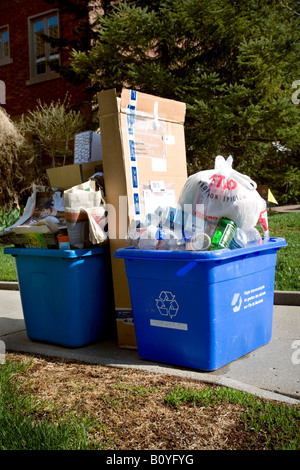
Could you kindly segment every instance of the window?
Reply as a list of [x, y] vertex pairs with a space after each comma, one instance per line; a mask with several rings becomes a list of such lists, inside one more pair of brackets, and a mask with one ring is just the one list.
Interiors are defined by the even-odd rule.
[[38, 17], [30, 18], [29, 20], [30, 42], [29, 40], [30, 48], [30, 65], [31, 79], [35, 79], [44, 78], [49, 79], [54, 74], [53, 70], [59, 63], [59, 53], [57, 48], [52, 46], [45, 38], [45, 36], [55, 38], [59, 37], [58, 13], [53, 11]]
[[10, 58], [9, 41], [9, 33], [8, 26], [3, 26], [5, 27], [0, 27], [0, 65], [6, 64], [11, 62]]

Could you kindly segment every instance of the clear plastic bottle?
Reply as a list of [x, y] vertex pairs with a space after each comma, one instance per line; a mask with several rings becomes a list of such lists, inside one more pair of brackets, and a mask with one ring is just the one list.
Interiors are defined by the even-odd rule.
[[189, 251], [205, 251], [209, 249], [211, 242], [211, 240], [209, 236], [205, 233], [197, 233], [191, 237], [186, 243], [186, 250]]
[[262, 243], [262, 239], [260, 234], [256, 227], [252, 227], [248, 226], [250, 227], [237, 228], [233, 238], [229, 246], [230, 249], [236, 249], [241, 248], [258, 245]]
[[157, 227], [159, 226], [160, 220], [160, 215], [159, 215], [154, 212], [155, 213], [147, 213], [144, 218], [143, 223], [144, 227], [145, 226], [155, 225]]
[[176, 251], [183, 250], [184, 248], [184, 241], [183, 237], [179, 235], [176, 231], [167, 229], [164, 227], [165, 228], [159, 230], [157, 234], [158, 240], [158, 244], [157, 249], [162, 250], [171, 250]]
[[244, 227], [243, 230], [246, 236], [247, 240], [247, 246], [249, 246], [258, 245], [262, 243], [262, 238], [257, 228], [255, 227]]
[[131, 246], [138, 247], [139, 241], [139, 234], [137, 230], [135, 229], [133, 229], [128, 231], [126, 239], [128, 247], [129, 246]]
[[158, 228], [154, 225], [149, 225], [146, 229], [146, 230], [141, 233], [139, 243], [139, 249], [146, 250], [155, 250], [157, 249], [158, 241], [157, 234]]
[[243, 248], [247, 246], [247, 237], [245, 233], [242, 229], [238, 228], [237, 228], [234, 235], [232, 240], [229, 246], [230, 249], [236, 249]]
[[132, 247], [133, 246], [137, 248], [139, 247], [139, 242], [141, 234], [146, 230], [146, 228], [140, 221], [132, 220], [129, 225], [126, 239], [127, 245]]
[[270, 238], [269, 230], [268, 217], [267, 208], [267, 204], [265, 200], [262, 200], [262, 203], [263, 207], [258, 220], [264, 232], [263, 243], [268, 243]]

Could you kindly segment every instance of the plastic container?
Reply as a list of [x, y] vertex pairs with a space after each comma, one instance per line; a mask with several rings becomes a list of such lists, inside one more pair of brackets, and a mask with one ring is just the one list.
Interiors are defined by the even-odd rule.
[[113, 333], [114, 318], [113, 309], [113, 297], [109, 251], [107, 247], [95, 247], [91, 249], [74, 250], [15, 248], [5, 248], [3, 253], [15, 256], [22, 305], [27, 335], [32, 340], [60, 345], [73, 348], [81, 347]]
[[236, 250], [223, 249], [210, 252], [164, 251], [141, 251], [134, 248], [118, 249], [114, 256], [124, 259], [129, 285], [139, 358], [207, 371], [217, 369], [230, 362], [269, 342], [272, 334], [275, 267], [278, 249], [287, 245], [283, 238], [272, 238], [267, 244]]

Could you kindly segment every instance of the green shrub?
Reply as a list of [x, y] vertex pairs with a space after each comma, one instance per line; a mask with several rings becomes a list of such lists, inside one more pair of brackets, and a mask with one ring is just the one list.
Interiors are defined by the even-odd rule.
[[18, 203], [23, 193], [31, 188], [33, 183], [37, 178], [38, 170], [37, 172], [36, 157], [33, 147], [27, 141], [9, 117], [4, 109], [0, 108], [0, 208], [5, 205], [9, 208]]
[[57, 102], [52, 102], [48, 105], [44, 104], [39, 100], [38, 105], [34, 110], [23, 116], [20, 125], [21, 132], [25, 134], [28, 133], [34, 136], [35, 147], [51, 159], [51, 164], [53, 168], [58, 164], [65, 165], [68, 158], [73, 156], [73, 149], [71, 144], [75, 134], [87, 129], [87, 123], [81, 113], [68, 108], [68, 101], [66, 97], [62, 103], [59, 99]]

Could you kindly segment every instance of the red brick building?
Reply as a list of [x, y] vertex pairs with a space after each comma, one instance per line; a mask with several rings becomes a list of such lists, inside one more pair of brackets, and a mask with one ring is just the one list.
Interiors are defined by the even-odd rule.
[[36, 107], [38, 99], [47, 104], [58, 99], [63, 100], [67, 94], [73, 107], [79, 109], [84, 99], [84, 91], [83, 87], [72, 85], [53, 70], [51, 66], [58, 63], [62, 65], [68, 62], [68, 50], [60, 52], [43, 39], [43, 35], [68, 39], [74, 39], [75, 18], [69, 13], [63, 13], [52, 3], [41, 0], [0, 0], [0, 83], [5, 84], [6, 94], [6, 103], [1, 105], [13, 119]]

